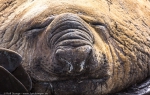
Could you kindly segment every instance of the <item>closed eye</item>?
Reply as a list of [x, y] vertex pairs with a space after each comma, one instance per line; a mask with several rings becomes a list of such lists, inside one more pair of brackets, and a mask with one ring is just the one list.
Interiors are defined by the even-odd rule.
[[96, 19], [95, 18], [83, 15], [79, 15], [80, 19], [81, 18], [95, 30], [103, 40], [103, 41], [108, 42], [110, 37], [110, 33], [109, 29], [108, 29], [106, 24], [100, 22]]
[[108, 43], [109, 41], [110, 35], [109, 31], [105, 25], [100, 24], [100, 25], [96, 23], [97, 24], [91, 25], [99, 35], [103, 40], [104, 41]]
[[[33, 22], [33, 24], [31, 24], [31, 27], [26, 31], [33, 30], [33, 29], [41, 29], [41, 28], [47, 27], [55, 19], [55, 16], [52, 16], [47, 18], [41, 21], [35, 21], [35, 22]], [[32, 23], [32, 22], [31, 23]]]
[[28, 31], [24, 33], [23, 32], [23, 36], [24, 36], [28, 39], [34, 39], [35, 38], [46, 29], [44, 28], [40, 28], [42, 29], [33, 29]]
[[36, 21], [32, 23], [31, 21], [31, 27], [27, 30], [25, 31], [27, 32], [22, 33], [24, 34], [22, 35], [28, 39], [32, 39], [36, 38], [39, 34], [43, 32], [50, 23], [54, 20], [55, 16], [51, 16], [53, 17], [49, 17], [42, 21], [38, 22], [36, 22]]

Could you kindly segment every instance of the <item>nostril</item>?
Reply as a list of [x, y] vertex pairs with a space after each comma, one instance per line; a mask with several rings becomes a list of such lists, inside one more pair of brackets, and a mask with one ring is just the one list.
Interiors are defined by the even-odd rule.
[[68, 73], [71, 73], [73, 69], [73, 67], [71, 63], [68, 63], [69, 67], [69, 69]]
[[56, 57], [55, 57], [58, 62], [62, 67], [63, 65], [63, 71], [65, 71], [69, 73], [72, 73], [70, 72], [74, 69], [73, 68], [71, 61], [69, 57], [69, 52], [68, 54], [64, 52], [66, 51], [63, 49], [57, 49], [55, 53]]
[[60, 52], [63, 52], [62, 49], [58, 49], [55, 53], [57, 61], [58, 60], [63, 60], [61, 61], [65, 60], [60, 57], [64, 55], [61, 54], [64, 54]]
[[92, 47], [88, 45], [83, 45], [85, 46], [75, 47], [76, 48], [70, 47], [62, 47], [56, 50], [55, 54], [55, 58], [60, 66], [62, 66], [62, 71], [68, 73], [68, 74], [72, 73], [76, 74], [80, 74], [85, 71], [85, 68], [87, 64], [87, 61], [89, 57], [92, 50]]
[[79, 71], [82, 72], [84, 70], [85, 60], [81, 62], [80, 69]]

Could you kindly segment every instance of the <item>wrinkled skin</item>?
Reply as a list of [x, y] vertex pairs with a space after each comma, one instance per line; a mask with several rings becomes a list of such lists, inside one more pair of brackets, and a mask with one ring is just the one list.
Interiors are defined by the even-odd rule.
[[[1, 14], [0, 29], [0, 47], [12, 50], [18, 53], [22, 56], [22, 66], [24, 67], [19, 69], [28, 73], [32, 80], [32, 86], [29, 80], [27, 89], [29, 86], [28, 92], [48, 93], [54, 95], [99, 95], [117, 93], [129, 95], [132, 94], [144, 94], [149, 93], [148, 89], [149, 83], [150, 66], [149, 62], [150, 58], [150, 42], [149, 44], [150, 36], [150, 12], [149, 1], [138, 1], [134, 2], [134, 0], [96, 0], [76, 0], [74, 3], [74, 0], [43, 0], [23, 1], [19, 0], [13, 1], [1, 0], [2, 7], [0, 7]], [[3, 71], [15, 80], [13, 73], [8, 70], [7, 65], [5, 68], [1, 67]], [[27, 74], [25, 79], [30, 80]], [[132, 87], [126, 90], [130, 85]], [[136, 88], [140, 88], [137, 92]]]

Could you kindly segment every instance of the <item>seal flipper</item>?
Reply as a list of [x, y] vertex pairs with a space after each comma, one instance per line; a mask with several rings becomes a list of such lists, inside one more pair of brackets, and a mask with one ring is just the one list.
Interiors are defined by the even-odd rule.
[[[3, 89], [3, 84], [8, 85], [10, 85], [9, 82], [6, 81], [9, 81], [10, 80], [5, 81], [2, 80], [6, 80], [5, 79], [8, 74], [8, 77], [12, 77], [10, 79], [11, 82], [13, 79], [15, 82], [18, 81], [18, 83], [22, 83], [20, 85], [22, 85], [24, 89], [30, 91], [32, 87], [32, 82], [29, 75], [27, 73], [24, 69], [21, 64], [22, 58], [19, 54], [14, 51], [8, 49], [2, 48], [0, 48], [0, 64], [2, 72], [0, 72], [0, 86], [2, 87], [0, 87], [0, 92], [4, 90], [2, 90], [1, 89]], [[17, 88], [16, 84], [13, 83], [12, 86], [8, 86], [10, 87], [5, 90], [6, 92], [11, 91], [13, 92], [17, 90], [13, 90], [13, 88], [11, 88], [16, 86]], [[3, 78], [2, 73], [6, 74]], [[22, 89], [19, 85], [18, 88], [19, 86]], [[10, 89], [12, 90], [9, 90]]]
[[136, 85], [138, 86], [132, 87], [130, 88], [135, 92], [133, 93], [137, 93], [137, 95], [150, 95], [150, 78], [147, 78], [146, 81], [143, 82], [143, 83]]
[[150, 95], [150, 78], [146, 78], [148, 79], [146, 80], [142, 83], [131, 87], [126, 90], [125, 92], [120, 92], [112, 95]]
[[22, 58], [19, 54], [14, 51], [8, 49], [2, 48], [0, 48], [0, 66], [4, 67], [6, 69], [10, 72], [14, 71], [17, 67], [21, 64]]
[[27, 93], [28, 91], [27, 90], [21, 82], [16, 78], [7, 70], [3, 67], [1, 65], [0, 68], [0, 77], [1, 75], [0, 82], [0, 92], [14, 92], [23, 93]]
[[13, 75], [25, 86], [28, 91], [30, 91], [32, 87], [32, 82], [30, 77], [27, 72], [26, 72], [22, 66], [23, 65], [21, 65], [17, 67], [15, 71], [12, 72]]

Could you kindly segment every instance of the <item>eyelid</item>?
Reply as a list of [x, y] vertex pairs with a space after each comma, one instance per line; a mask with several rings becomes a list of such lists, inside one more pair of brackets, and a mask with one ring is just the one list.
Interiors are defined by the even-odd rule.
[[40, 28], [42, 29], [35, 29], [29, 30], [23, 33], [23, 36], [28, 36], [37, 35], [43, 31], [44, 31], [45, 28]]
[[35, 29], [39, 29], [47, 27], [55, 18], [55, 16], [50, 16], [52, 17], [49, 17], [44, 20], [39, 22], [34, 22], [32, 25], [31, 23], [31, 27], [26, 31], [29, 31]]
[[46, 28], [39, 28], [41, 29], [35, 29], [29, 30], [25, 33], [29, 34], [32, 33], [37, 33], [44, 30]]
[[104, 41], [109, 41], [110, 35], [109, 31], [105, 25], [92, 25], [92, 26], [99, 34], [101, 36], [106, 40]]
[[52, 16], [47, 18], [41, 22], [36, 22], [33, 24], [31, 24], [31, 27], [27, 30], [25, 30], [27, 31], [22, 34], [25, 36], [33, 35], [34, 34], [35, 35], [41, 33], [43, 30], [44, 32], [44, 30], [55, 18], [55, 16]]
[[83, 15], [79, 15], [80, 19], [81, 18], [93, 28], [94, 28], [97, 33], [105, 40], [103, 41], [109, 42], [110, 39], [108, 39], [112, 36], [110, 36], [110, 32], [106, 25], [104, 23], [100, 22], [96, 19], [93, 17]]
[[91, 25], [97, 26], [101, 26], [106, 28], [106, 25], [104, 23], [98, 22], [90, 22]]
[[101, 25], [106, 26], [102, 23], [97, 21], [98, 20], [93, 17], [83, 15], [79, 15], [80, 19], [81, 18], [86, 22], [91, 25]]

